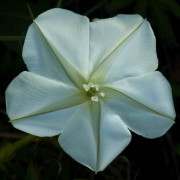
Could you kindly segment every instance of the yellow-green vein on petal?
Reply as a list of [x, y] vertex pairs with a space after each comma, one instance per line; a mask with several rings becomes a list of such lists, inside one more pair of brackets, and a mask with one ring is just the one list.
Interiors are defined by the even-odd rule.
[[58, 51], [55, 46], [51, 43], [42, 31], [36, 22], [34, 21], [35, 28], [36, 26], [38, 30], [44, 39], [46, 43], [50, 48], [56, 57], [58, 61], [64, 70], [67, 74], [70, 79], [74, 84], [77, 87], [82, 90], [84, 90], [82, 85], [87, 83], [87, 81], [78, 70], [74, 68], [72, 64], [67, 61], [69, 60], [66, 60], [64, 56], [59, 52]]
[[154, 109], [153, 109], [138, 101], [122, 92], [117, 89], [113, 87], [108, 87], [104, 86], [101, 88], [102, 90], [106, 95], [105, 99], [106, 98], [120, 100], [120, 101], [123, 100], [119, 97], [123, 97], [123, 96], [127, 98], [135, 103], [136, 103], [143, 109], [147, 111], [152, 112], [158, 115], [174, 120], [173, 118], [165, 114], [159, 112]]
[[[123, 45], [124, 47], [128, 41], [129, 40], [132, 38], [142, 25], [144, 23], [145, 19], [143, 19], [141, 23], [134, 29], [128, 34], [125, 35], [127, 36], [125, 36], [123, 41], [118, 44], [119, 45], [115, 47], [109, 55], [107, 55], [95, 69], [92, 73], [90, 77], [90, 80], [88, 81], [101, 84], [104, 79], [105, 76], [108, 71], [113, 63], [116, 59], [117, 58], [112, 58], [112, 57], [116, 52], [118, 49], [119, 51], [123, 49]], [[119, 49], [120, 48], [122, 49]]]
[[11, 119], [10, 122], [17, 120], [20, 120], [24, 118], [29, 117], [45, 114], [52, 112], [61, 110], [76, 106], [77, 105], [81, 104], [87, 101], [88, 100], [89, 100], [87, 96], [82, 93], [81, 93], [74, 95], [63, 100], [55, 102], [55, 103], [49, 105], [34, 112], [26, 115], [27, 116], [22, 116], [15, 119]]
[[92, 128], [94, 132], [94, 136], [96, 144], [97, 160], [95, 173], [97, 173], [98, 172], [100, 160], [99, 159], [99, 149], [100, 141], [99, 143], [100, 139], [100, 126], [101, 112], [100, 103], [98, 102], [89, 101], [89, 109], [91, 118]]

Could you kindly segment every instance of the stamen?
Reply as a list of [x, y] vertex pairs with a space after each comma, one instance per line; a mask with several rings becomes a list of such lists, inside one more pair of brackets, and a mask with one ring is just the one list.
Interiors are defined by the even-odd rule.
[[95, 84], [95, 88], [97, 92], [98, 91], [100, 87], [98, 84]]
[[100, 85], [98, 84], [94, 84], [90, 82], [90, 83], [87, 84], [83, 84], [83, 86], [86, 92], [86, 95], [91, 98], [92, 101], [96, 102], [100, 101], [99, 100], [100, 95], [102, 97], [106, 96], [105, 95], [105, 93], [103, 92], [98, 92], [100, 88]]
[[104, 92], [100, 92], [100, 95], [101, 97], [105, 97], [105, 93]]
[[96, 87], [95, 84], [91, 83], [87, 84], [92, 88]]
[[98, 102], [99, 99], [97, 95], [93, 96], [91, 98], [92, 101]]
[[88, 90], [89, 92], [90, 86], [86, 84], [83, 84], [83, 86], [87, 93]]

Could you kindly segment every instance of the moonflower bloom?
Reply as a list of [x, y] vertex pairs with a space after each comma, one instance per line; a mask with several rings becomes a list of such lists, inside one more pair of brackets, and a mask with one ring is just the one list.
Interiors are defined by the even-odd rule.
[[130, 130], [146, 138], [155, 138], [161, 136], [173, 125], [175, 116], [170, 85], [160, 72], [156, 71], [158, 64], [154, 34], [147, 20], [143, 19], [140, 15], [118, 15], [112, 18], [98, 20], [90, 23], [88, 18], [77, 14], [67, 10], [57, 8], [47, 11], [36, 18], [29, 28], [26, 37], [23, 49], [23, 58], [28, 68], [29, 72], [23, 72], [13, 80], [7, 89], [6, 93], [7, 113], [14, 127], [18, 129], [37, 136], [52, 136], [59, 135], [59, 142], [61, 146], [72, 158], [96, 172], [101, 171], [116, 157], [120, 154], [129, 143], [131, 139], [131, 135]]

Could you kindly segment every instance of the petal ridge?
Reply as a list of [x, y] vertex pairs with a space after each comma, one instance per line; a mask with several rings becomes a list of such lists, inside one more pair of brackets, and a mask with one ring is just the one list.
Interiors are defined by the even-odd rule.
[[70, 79], [74, 84], [77, 87], [82, 90], [83, 90], [82, 84], [86, 84], [87, 82], [86, 80], [78, 70], [74, 67], [73, 66], [72, 64], [67, 61], [63, 55], [59, 52], [58, 51], [56, 48], [45, 35], [39, 26], [36, 22], [35, 20], [34, 23], [37, 28], [42, 36], [43, 36], [45, 41], [52, 51], [59, 61], [58, 61], [61, 65], [66, 73]]
[[106, 74], [113, 63], [114, 61], [114, 59], [110, 58], [117, 50], [119, 48], [122, 46], [124, 46], [133, 35], [134, 34], [138, 31], [146, 20], [145, 19], [141, 19], [143, 20], [130, 32], [129, 33], [124, 35], [125, 36], [123, 40], [115, 47], [114, 48], [110, 53], [111, 54], [109, 54], [104, 57], [103, 56], [103, 60], [100, 60], [100, 64], [98, 64], [94, 71], [91, 73], [90, 77], [90, 81], [95, 82], [101, 82], [103, 81]]
[[161, 116], [168, 118], [172, 120], [174, 120], [174, 117], [172, 117], [168, 115], [161, 113], [150, 107], [138, 101], [130, 96], [129, 96], [123, 92], [122, 92], [118, 89], [114, 87], [105, 86], [102, 88], [105, 93], [110, 95], [107, 97], [111, 99], [115, 98], [113, 97], [117, 97], [119, 96], [115, 93], [119, 93], [119, 94], [124, 96], [130, 99], [136, 103], [137, 103], [145, 109], [150, 112], [152, 112]]
[[[80, 91], [74, 87], [55, 80], [50, 79], [25, 71], [15, 78], [12, 82], [8, 87], [6, 91], [6, 103], [8, 116], [10, 117], [11, 121], [21, 119], [28, 116], [28, 117], [42, 114], [46, 114], [49, 112], [56, 111], [77, 105], [87, 100], [87, 97]], [[19, 106], [16, 104], [21, 103], [22, 100], [26, 101], [26, 104], [22, 106]], [[41, 100], [38, 99], [41, 98]]]

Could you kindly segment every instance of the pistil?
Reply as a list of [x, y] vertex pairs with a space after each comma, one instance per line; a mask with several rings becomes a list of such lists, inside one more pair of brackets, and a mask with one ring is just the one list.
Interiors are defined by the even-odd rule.
[[89, 84], [83, 84], [83, 86], [86, 92], [86, 95], [91, 98], [92, 101], [97, 102], [99, 101], [99, 97], [104, 97], [105, 95], [105, 93], [103, 92], [99, 92], [100, 86], [99, 84], [87, 83]]

